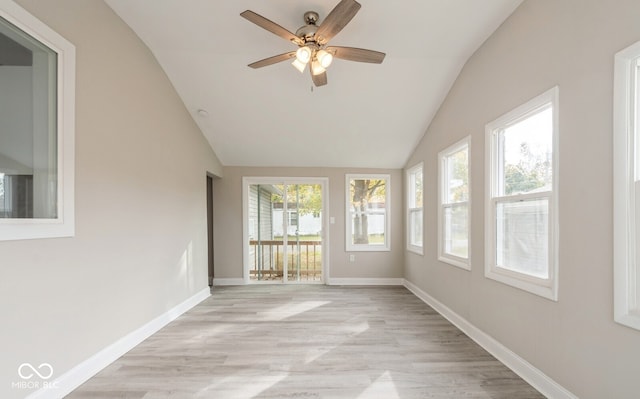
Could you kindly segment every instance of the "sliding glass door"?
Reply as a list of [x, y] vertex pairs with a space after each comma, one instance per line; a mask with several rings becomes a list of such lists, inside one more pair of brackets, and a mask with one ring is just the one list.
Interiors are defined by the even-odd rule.
[[245, 278], [248, 282], [313, 283], [322, 283], [324, 266], [323, 246], [324, 230], [324, 205], [325, 179], [290, 181], [283, 179], [244, 178], [245, 238]]

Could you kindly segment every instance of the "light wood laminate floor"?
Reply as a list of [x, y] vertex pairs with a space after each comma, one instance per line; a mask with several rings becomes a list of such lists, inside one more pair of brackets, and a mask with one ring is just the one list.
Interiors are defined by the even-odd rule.
[[427, 305], [403, 287], [345, 287], [314, 285], [298, 285], [276, 286], [255, 285], [238, 287], [215, 287], [212, 296], [158, 332], [78, 388], [68, 398], [231, 398], [374, 398], [378, 399], [415, 398], [543, 398], [540, 394]]

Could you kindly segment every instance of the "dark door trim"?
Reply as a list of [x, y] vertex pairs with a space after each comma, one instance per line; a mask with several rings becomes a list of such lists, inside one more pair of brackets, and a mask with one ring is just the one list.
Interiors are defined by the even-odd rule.
[[213, 223], [214, 219], [213, 208], [213, 179], [211, 176], [207, 176], [207, 231], [208, 253], [208, 284], [211, 288], [213, 286], [214, 272], [214, 236]]

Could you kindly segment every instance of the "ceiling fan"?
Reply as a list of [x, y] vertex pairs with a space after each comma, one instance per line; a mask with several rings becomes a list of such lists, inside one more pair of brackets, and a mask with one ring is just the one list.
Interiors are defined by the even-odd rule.
[[252, 68], [259, 68], [295, 58], [291, 64], [302, 73], [308, 64], [314, 86], [322, 86], [327, 84], [326, 70], [334, 58], [354, 61], [380, 64], [384, 59], [386, 53], [364, 49], [351, 47], [327, 46], [328, 42], [347, 25], [360, 9], [361, 4], [354, 0], [341, 0], [327, 16], [321, 24], [317, 25], [319, 18], [318, 12], [308, 10], [304, 15], [305, 25], [299, 28], [295, 34], [266, 18], [250, 10], [243, 11], [240, 15], [251, 22], [297, 45], [297, 50], [274, 56], [257, 61], [248, 65]]

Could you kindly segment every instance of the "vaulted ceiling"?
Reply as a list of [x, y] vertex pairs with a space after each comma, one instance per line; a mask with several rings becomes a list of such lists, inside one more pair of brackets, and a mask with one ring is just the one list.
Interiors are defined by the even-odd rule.
[[387, 54], [381, 65], [337, 60], [328, 68], [328, 86], [313, 87], [309, 73], [300, 74], [287, 61], [259, 69], [250, 69], [246, 64], [295, 49], [294, 45], [240, 17], [242, 11], [249, 9], [277, 23], [292, 32], [304, 24], [303, 14], [310, 10], [319, 12], [321, 22], [339, 1], [301, 0], [239, 0], [229, 1], [207, 0], [105, 0], [118, 15], [127, 23], [152, 51], [223, 164], [229, 166], [304, 166], [401, 168], [422, 136], [468, 58], [518, 6], [522, 0], [358, 0], [363, 6], [353, 20], [331, 40], [330, 45], [359, 47], [381, 51]]

